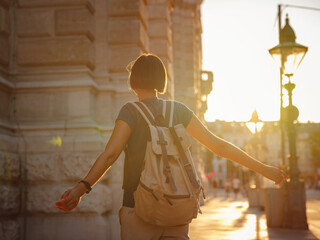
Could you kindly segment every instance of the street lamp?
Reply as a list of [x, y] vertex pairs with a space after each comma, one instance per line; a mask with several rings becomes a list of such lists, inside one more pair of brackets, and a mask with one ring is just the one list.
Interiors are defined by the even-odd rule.
[[281, 20], [282, 6], [280, 3], [278, 6], [279, 44], [273, 48], [269, 50], [270, 53], [274, 59], [278, 64], [280, 68], [280, 122], [281, 144], [281, 164], [285, 166], [285, 150], [284, 137], [283, 100], [283, 74], [293, 74], [293, 71], [296, 70], [303, 58], [306, 52], [307, 48], [304, 46], [295, 42], [296, 37], [294, 32], [289, 24], [289, 20], [287, 16], [286, 20], [286, 24], [284, 28], [281, 28]]
[[[263, 208], [264, 206], [263, 201], [264, 197], [262, 196], [263, 192], [261, 189], [261, 185], [262, 181], [261, 176], [256, 174], [257, 173], [253, 173], [253, 175], [255, 182], [255, 188], [251, 188], [251, 186], [248, 190], [248, 197], [249, 207], [258, 207]], [[255, 109], [252, 114], [251, 119], [245, 124], [253, 135], [253, 141], [252, 148], [253, 146], [254, 155], [256, 159], [260, 159], [258, 152], [259, 143], [258, 132], [262, 129], [263, 125], [263, 123], [259, 118], [257, 111]]]
[[[254, 154], [256, 159], [259, 159], [258, 152], [258, 133], [261, 129], [263, 125], [263, 122], [259, 119], [257, 111], [255, 109], [252, 114], [251, 118], [246, 124], [246, 125], [252, 134], [254, 134], [254, 138], [253, 139], [254, 141], [253, 146], [255, 154]], [[260, 180], [256, 175], [257, 185], [258, 185], [257, 188], [260, 188]]]
[[282, 70], [283, 74], [292, 76], [299, 66], [307, 51], [309, 47], [307, 47], [295, 42], [296, 38], [295, 34], [292, 28], [289, 23], [289, 19], [287, 14], [286, 19], [286, 25], [282, 29], [280, 33], [280, 43], [274, 47], [268, 50], [273, 58]]
[[296, 131], [294, 122], [297, 120], [299, 113], [298, 109], [292, 104], [292, 92], [295, 87], [295, 84], [291, 83], [291, 78], [303, 59], [308, 49], [306, 46], [296, 43], [296, 36], [294, 31], [290, 25], [288, 15], [286, 17], [286, 25], [280, 30], [280, 43], [276, 46], [270, 49], [269, 52], [280, 67], [282, 73], [289, 78], [288, 84], [283, 85], [288, 92], [289, 102], [288, 106], [284, 109], [283, 116], [288, 128], [289, 148], [290, 181], [288, 184], [288, 212], [286, 215], [285, 225], [293, 228], [300, 228], [307, 229], [308, 227], [306, 217], [305, 194], [304, 183], [299, 181], [299, 171], [297, 163], [296, 148]]
[[284, 85], [285, 88], [288, 92], [289, 100], [289, 104], [284, 110], [284, 118], [288, 125], [289, 140], [290, 164], [290, 179], [293, 181], [299, 181], [299, 173], [297, 165], [296, 149], [295, 142], [295, 137], [294, 122], [298, 117], [298, 110], [292, 103], [292, 92], [295, 87], [295, 84], [291, 83], [291, 78], [299, 66], [307, 51], [309, 47], [307, 47], [295, 42], [296, 38], [295, 32], [290, 25], [288, 15], [286, 17], [286, 25], [282, 29], [280, 33], [280, 43], [276, 46], [268, 50], [273, 58], [277, 63], [281, 69], [284, 75], [288, 77], [289, 81], [288, 83]]
[[[259, 119], [258, 114], [256, 110], [257, 109], [255, 109], [252, 114], [251, 118], [246, 124], [249, 130], [254, 134], [255, 134], [260, 131], [263, 125], [263, 122]], [[254, 124], [254, 129], [252, 125], [252, 124]]]

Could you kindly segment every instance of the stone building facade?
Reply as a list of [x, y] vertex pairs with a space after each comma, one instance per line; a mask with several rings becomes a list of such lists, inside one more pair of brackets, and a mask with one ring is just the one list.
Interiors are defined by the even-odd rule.
[[[119, 239], [118, 210], [122, 203], [122, 175], [123, 155], [90, 193], [83, 198], [78, 208], [70, 213], [62, 213], [56, 209], [55, 203], [66, 189], [72, 186], [84, 176], [98, 155], [103, 150], [112, 130], [115, 119], [121, 106], [126, 102], [135, 99], [133, 93], [128, 89], [126, 65], [144, 52], [152, 52], [160, 56], [168, 69], [168, 91], [164, 98], [174, 98], [184, 102], [196, 113], [201, 115], [201, 31], [200, 8], [202, 0], [0, 0], [0, 194], [0, 239], [47, 239]], [[193, 151], [201, 173], [201, 151], [199, 146], [194, 146]]]
[[[281, 139], [279, 121], [272, 121], [264, 122], [263, 126], [256, 136], [250, 132], [246, 125], [246, 122], [227, 122], [216, 120], [218, 121], [207, 123], [210, 130], [222, 138], [227, 140], [244, 150], [249, 154], [262, 162], [272, 166], [282, 166], [281, 151]], [[298, 166], [300, 173], [300, 178], [305, 180], [306, 186], [308, 188], [315, 187], [315, 182], [317, 174], [317, 169], [312, 159], [310, 136], [312, 133], [320, 130], [320, 124], [309, 122], [307, 123], [297, 123], [296, 128], [297, 133], [296, 140], [296, 148], [298, 160]], [[213, 155], [212, 160], [208, 162], [213, 165], [213, 171], [215, 171], [217, 179], [224, 182], [227, 177], [232, 177], [234, 173], [234, 167], [239, 172], [238, 164], [232, 162], [226, 159]], [[286, 156], [283, 168], [287, 170], [290, 165], [288, 157], [289, 157], [288, 135], [286, 131], [285, 138], [285, 154]], [[272, 182], [264, 178], [260, 178], [263, 187], [272, 187], [275, 185]], [[243, 167], [242, 170], [247, 169]]]

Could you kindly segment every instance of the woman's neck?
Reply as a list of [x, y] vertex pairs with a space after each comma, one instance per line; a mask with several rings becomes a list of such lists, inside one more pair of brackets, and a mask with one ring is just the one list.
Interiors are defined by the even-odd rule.
[[157, 95], [156, 91], [150, 90], [138, 89], [140, 90], [136, 90], [136, 91], [139, 101], [141, 101], [145, 99], [156, 97]]

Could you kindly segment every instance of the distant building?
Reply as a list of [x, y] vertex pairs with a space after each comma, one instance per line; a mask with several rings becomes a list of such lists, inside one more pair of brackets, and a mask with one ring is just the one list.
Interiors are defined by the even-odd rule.
[[[244, 122], [232, 122], [220, 121], [218, 120], [214, 122], [207, 122], [207, 127], [216, 135], [232, 143], [241, 149], [245, 150], [247, 145], [252, 138], [252, 134], [246, 126]], [[206, 164], [213, 164], [213, 172], [215, 172], [216, 177], [221, 187], [227, 178], [232, 178], [235, 174], [241, 177], [243, 167], [236, 163], [220, 157], [214, 154], [212, 162], [209, 160]]]
[[[260, 132], [255, 137], [248, 129], [245, 122], [227, 122], [218, 120], [216, 121], [207, 123], [208, 128], [216, 135], [234, 144], [244, 150], [252, 156], [265, 163], [274, 166], [281, 166], [281, 147], [279, 122], [273, 121], [269, 122], [265, 122]], [[310, 141], [309, 137], [311, 132], [320, 130], [320, 123], [299, 123], [297, 127], [297, 134], [296, 141], [298, 162], [298, 166], [301, 173], [300, 177], [306, 180], [307, 187], [313, 186], [317, 170], [311, 160]], [[212, 162], [207, 160], [207, 164], [213, 164], [213, 171], [215, 172], [218, 179], [224, 182], [227, 177], [231, 177], [236, 174], [246, 171], [245, 168], [239, 168], [239, 165], [223, 158], [213, 155]], [[286, 156], [288, 156], [288, 142], [286, 136], [285, 145], [285, 150]], [[285, 167], [288, 168], [289, 164], [287, 157], [285, 161]]]

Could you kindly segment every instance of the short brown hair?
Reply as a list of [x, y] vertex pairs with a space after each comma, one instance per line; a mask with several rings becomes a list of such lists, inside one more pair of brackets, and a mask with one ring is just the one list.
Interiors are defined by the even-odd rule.
[[156, 90], [160, 93], [164, 93], [166, 89], [167, 81], [167, 76], [166, 69], [162, 61], [159, 57], [154, 54], [142, 54], [132, 63], [132, 67], [129, 70], [130, 74], [129, 77], [130, 87], [133, 89], [145, 89]]

